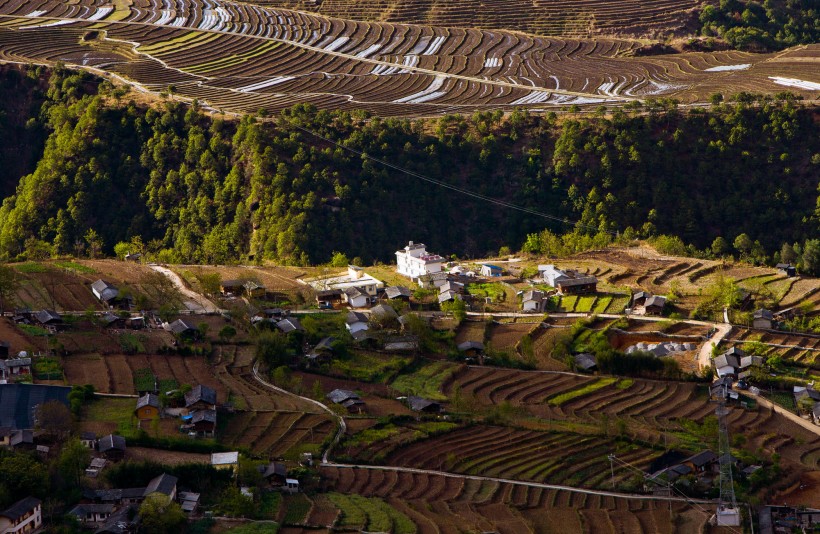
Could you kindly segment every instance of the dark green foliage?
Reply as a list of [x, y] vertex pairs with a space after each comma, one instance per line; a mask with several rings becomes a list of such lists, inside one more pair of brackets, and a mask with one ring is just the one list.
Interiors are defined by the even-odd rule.
[[[685, 114], [677, 111], [675, 101], [647, 101], [645, 115], [615, 111], [612, 116], [556, 122], [554, 116], [536, 117], [518, 111], [505, 120], [500, 113], [477, 113], [470, 117], [448, 116], [430, 122], [369, 118], [360, 113], [318, 111], [309, 106], [296, 106], [267, 123], [248, 116], [237, 122], [220, 121], [175, 101], [158, 110], [111, 104], [96, 95], [81, 96], [86, 89], [83, 76], [56, 71], [38, 115], [22, 110], [50, 133], [34, 172], [19, 179], [15, 193], [0, 206], [0, 255], [72, 253], [93, 229], [106, 255], [120, 242], [162, 261], [221, 262], [253, 258], [298, 264], [313, 264], [359, 257], [363, 263], [392, 259], [392, 252], [409, 238], [424, 240], [431, 250], [477, 257], [505, 246], [558, 254], [608, 244], [616, 231], [627, 237], [671, 236], [660, 244], [672, 250], [709, 247], [718, 235], [728, 239], [745, 233], [771, 255], [785, 242], [802, 242], [816, 233], [815, 207], [820, 123], [791, 99], [765, 101], [743, 94], [708, 111]], [[341, 144], [440, 181], [580, 223], [574, 227], [483, 202], [392, 170], [299, 130], [305, 127]]]
[[767, 0], [760, 2], [753, 0], [721, 0], [718, 5], [707, 5], [700, 14], [703, 35], [718, 35], [734, 47], [745, 50], [760, 51], [780, 49], [800, 44], [814, 44], [820, 39], [820, 7], [815, 0]]
[[202, 493], [203, 502], [213, 502], [232, 481], [232, 473], [227, 470], [219, 470], [208, 464], [194, 464], [165, 465], [149, 461], [145, 462], [125, 461], [114, 465], [105, 471], [106, 480], [114, 487], [139, 487], [147, 485], [150, 480], [163, 473], [167, 473], [179, 478], [179, 485], [189, 488], [193, 491]]
[[12, 451], [5, 448], [0, 448], [0, 509], [4, 509], [24, 496], [35, 496], [42, 499], [49, 495], [49, 479], [47, 467], [36, 459], [34, 455], [29, 453]]

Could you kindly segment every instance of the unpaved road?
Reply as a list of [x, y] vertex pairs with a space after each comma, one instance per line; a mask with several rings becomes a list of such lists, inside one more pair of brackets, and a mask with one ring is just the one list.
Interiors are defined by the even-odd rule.
[[193, 291], [185, 286], [182, 280], [176, 273], [165, 267], [158, 265], [149, 265], [150, 268], [162, 274], [171, 280], [184, 297], [183, 303], [188, 310], [194, 313], [219, 313], [221, 310], [213, 303], [201, 295]]
[[711, 358], [713, 346], [718, 346], [721, 341], [732, 331], [732, 324], [720, 324], [716, 323], [715, 326], [716, 330], [712, 337], [703, 344], [698, 355], [698, 364], [701, 369], [706, 368], [711, 366]]

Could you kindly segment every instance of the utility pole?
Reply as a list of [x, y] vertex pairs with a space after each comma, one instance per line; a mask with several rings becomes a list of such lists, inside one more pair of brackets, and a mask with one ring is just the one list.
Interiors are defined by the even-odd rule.
[[716, 413], [718, 418], [719, 428], [720, 501], [716, 513], [716, 526], [740, 526], [740, 514], [737, 504], [733, 485], [732, 466], [732, 461], [726, 416], [730, 413], [725, 401], [728, 395], [727, 385], [723, 385]]

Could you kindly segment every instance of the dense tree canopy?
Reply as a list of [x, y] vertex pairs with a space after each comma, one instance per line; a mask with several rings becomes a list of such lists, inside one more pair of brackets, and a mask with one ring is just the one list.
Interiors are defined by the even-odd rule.
[[[60, 69], [52, 73], [38, 112], [23, 111], [31, 122], [48, 134], [32, 172], [16, 179], [15, 190], [0, 206], [0, 255], [84, 254], [144, 252], [161, 260], [210, 263], [254, 259], [303, 264], [358, 258], [365, 262], [391, 259], [394, 251], [410, 239], [426, 242], [431, 251], [479, 257], [503, 247], [573, 249], [594, 244], [597, 236], [619, 233], [645, 237], [661, 233], [706, 250], [720, 235], [719, 250], [744, 233], [753, 245], [746, 253], [781, 251], [783, 243], [803, 242], [816, 232], [817, 173], [820, 168], [820, 126], [814, 111], [803, 108], [787, 94], [773, 100], [742, 94], [707, 111], [680, 112], [673, 101], [654, 101], [622, 111], [579, 118], [493, 112], [420, 121], [371, 118], [362, 113], [329, 112], [298, 105], [269, 121], [251, 116], [231, 122], [203, 114], [197, 107], [170, 101], [158, 109], [119, 103], [103, 85], [98, 88], [87, 76]], [[574, 222], [567, 225], [479, 200], [392, 169], [357, 153], [378, 158], [446, 184]], [[586, 241], [552, 239], [569, 231]], [[533, 244], [528, 237], [550, 229]], [[0, 123], [0, 134], [9, 135], [6, 124]]]
[[700, 20], [703, 25], [702, 32], [707, 35], [716, 35], [721, 37], [734, 47], [739, 49], [759, 51], [780, 49], [800, 44], [814, 44], [820, 40], [820, 5], [814, 0], [766, 0], [762, 2], [754, 0], [721, 0], [717, 5], [707, 5], [701, 13]]

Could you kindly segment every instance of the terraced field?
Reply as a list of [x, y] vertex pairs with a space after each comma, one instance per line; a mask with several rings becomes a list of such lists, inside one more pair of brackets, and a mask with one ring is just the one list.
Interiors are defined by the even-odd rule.
[[393, 450], [385, 459], [386, 465], [410, 467], [485, 476], [591, 488], [609, 487], [613, 481], [617, 487], [631, 478], [634, 472], [622, 467], [616, 467], [613, 480], [610, 473], [608, 455], [613, 454], [645, 471], [663, 452], [605, 437], [559, 432], [525, 431], [502, 427], [476, 425], [466, 429], [455, 431]]
[[397, 471], [322, 467], [321, 474], [326, 486], [340, 492], [380, 498], [412, 519], [421, 534], [445, 533], [452, 534], [465, 531], [528, 532], [546, 533], [551, 532], [651, 533], [662, 532], [694, 533], [704, 531], [710, 507], [704, 506], [706, 513], [696, 510], [685, 503], [675, 502], [671, 505], [662, 501], [626, 499], [605, 495], [594, 495], [490, 481], [416, 473], [402, 473]]
[[[599, 429], [617, 420], [623, 421], [628, 433], [652, 442], [685, 446], [686, 439], [680, 434], [682, 420], [699, 422], [714, 414], [715, 405], [708, 401], [705, 388], [689, 383], [642, 380], [600, 386], [598, 378], [561, 373], [549, 373], [470, 367], [458, 373], [447, 384], [447, 391], [458, 389], [462, 395], [472, 395], [483, 404], [497, 404], [505, 401], [524, 408], [531, 414], [545, 421], [564, 421], [570, 423], [585, 423]], [[731, 432], [744, 434], [754, 446], [748, 450], [755, 450], [759, 446], [814, 469], [820, 466], [820, 438], [782, 417], [767, 410], [734, 408], [727, 419]], [[569, 399], [561, 403], [549, 402], [563, 398]]]
[[298, 457], [298, 452], [307, 451], [318, 453], [320, 444], [330, 434], [335, 431], [336, 426], [330, 415], [285, 411], [253, 411], [234, 414], [223, 432], [221, 441], [227, 445], [247, 449], [260, 456], [268, 458], [283, 458], [294, 459]]
[[[692, 53], [642, 57], [628, 57], [640, 46], [639, 42], [606, 38], [589, 39], [536, 37], [503, 31], [383, 22], [362, 22], [225, 0], [196, 0], [184, 1], [136, 0], [128, 5], [89, 0], [66, 3], [55, 0], [11, 0], [0, 5], [0, 59], [31, 62], [61, 62], [106, 71], [132, 81], [142, 90], [157, 92], [170, 88], [179, 98], [198, 99], [215, 109], [239, 112], [266, 110], [273, 112], [303, 101], [324, 108], [364, 109], [383, 115], [427, 115], [492, 107], [496, 108], [615, 104], [655, 96], [674, 96], [691, 103], [717, 91], [732, 93], [742, 90], [773, 93], [783, 90], [783, 81], [793, 78], [820, 85], [820, 75], [805, 66], [820, 57], [820, 46], [790, 50], [775, 56], [730, 52]], [[630, 15], [640, 4], [662, 17], [676, 18], [676, 10], [690, 4], [692, 0], [669, 0], [665, 2], [630, 2], [625, 6], [589, 1], [579, 20], [595, 34], [600, 15], [619, 13], [641, 27], [642, 14]], [[561, 1], [540, 6], [557, 13], [567, 12]], [[810, 97], [812, 90], [789, 87]]]

